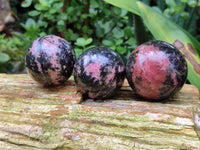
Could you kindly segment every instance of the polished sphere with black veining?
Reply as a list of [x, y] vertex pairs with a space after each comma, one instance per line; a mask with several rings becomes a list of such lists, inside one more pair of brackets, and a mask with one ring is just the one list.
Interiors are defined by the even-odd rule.
[[127, 62], [126, 67], [126, 76], [129, 83], [133, 90], [139, 95], [145, 98], [150, 99], [164, 99], [169, 97], [173, 95], [181, 89], [186, 80], [187, 76], [187, 70], [188, 70], [186, 61], [183, 55], [179, 51], [179, 50], [172, 45], [168, 43], [161, 41], [151, 41], [153, 42], [148, 42], [141, 45], [136, 48], [131, 54]]
[[110, 49], [105, 47], [96, 47], [89, 49], [80, 55], [76, 62], [74, 66], [74, 77], [77, 88], [80, 93], [90, 98], [97, 99], [104, 99], [109, 97], [113, 95], [117, 89], [118, 90], [121, 87], [124, 81], [125, 75], [125, 66], [122, 61], [120, 57], [117, 53]]
[[60, 37], [53, 35], [49, 35], [41, 37], [40, 37], [33, 41], [26, 54], [25, 66], [29, 74], [33, 79], [39, 83], [44, 86], [54, 86], [58, 85], [65, 84], [69, 77], [71, 76], [73, 69], [75, 61], [75, 53], [74, 51], [68, 42], [64, 39]]

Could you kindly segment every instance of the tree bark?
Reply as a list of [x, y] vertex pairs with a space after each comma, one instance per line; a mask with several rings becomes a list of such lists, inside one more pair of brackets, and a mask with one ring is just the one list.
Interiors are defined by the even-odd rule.
[[181, 91], [171, 98], [160, 102], [149, 101], [139, 98], [134, 94], [126, 81], [120, 91], [111, 99], [95, 101], [91, 99], [83, 100], [81, 96], [76, 92], [76, 88], [74, 84], [73, 78], [70, 78], [67, 85], [63, 87], [52, 88], [48, 89], [40, 86], [27, 75], [14, 75], [0, 74], [0, 149], [30, 150], [55, 149], [66, 149], [81, 150], [85, 149], [98, 150], [114, 150], [119, 149], [123, 150], [142, 149], [200, 149], [200, 142], [198, 137], [200, 125], [199, 94], [197, 88], [191, 85], [185, 84]]

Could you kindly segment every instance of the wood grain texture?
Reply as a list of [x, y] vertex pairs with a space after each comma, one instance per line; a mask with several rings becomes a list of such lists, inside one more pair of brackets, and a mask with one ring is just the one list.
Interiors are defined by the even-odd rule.
[[156, 149], [200, 149], [200, 143], [198, 135], [200, 136], [200, 117], [199, 94], [197, 88], [191, 85], [185, 84], [181, 91], [172, 98], [161, 102], [152, 101], [150, 102], [144, 99], [137, 97], [131, 90], [126, 81], [120, 91], [111, 99], [95, 101], [91, 99], [83, 100], [79, 94], [77, 94], [73, 79], [71, 77], [66, 86], [62, 87], [47, 89], [41, 87], [27, 75], [14, 75], [0, 74], [0, 149], [13, 149], [17, 150], [26, 149], [36, 150], [43, 149], [69, 149], [82, 150], [86, 149], [97, 150], [109, 150]]

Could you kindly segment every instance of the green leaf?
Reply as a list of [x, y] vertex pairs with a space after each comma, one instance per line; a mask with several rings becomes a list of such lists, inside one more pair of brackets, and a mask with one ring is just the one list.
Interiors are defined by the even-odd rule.
[[138, 15], [140, 15], [140, 11], [136, 3], [138, 1], [136, 0], [103, 0], [111, 4], [127, 10], [134, 13]]
[[116, 49], [118, 53], [122, 55], [125, 54], [127, 49], [123, 47], [117, 47], [117, 49]]
[[42, 27], [46, 28], [48, 26], [48, 22], [40, 20], [39, 19], [37, 23], [38, 27]]
[[99, 4], [95, 1], [97, 0], [91, 0], [90, 3], [93, 8], [98, 8], [99, 6]]
[[27, 8], [25, 7], [29, 7], [32, 3], [32, 0], [24, 0], [21, 4], [21, 6]]
[[115, 39], [115, 44], [118, 46], [122, 44], [123, 42], [123, 40], [121, 39], [117, 39], [116, 41]]
[[103, 45], [104, 45], [108, 47], [110, 47], [114, 45], [113, 41], [109, 40], [106, 40], [106, 39], [102, 41]]
[[181, 5], [178, 5], [174, 6], [175, 13], [176, 12], [181, 13], [183, 10], [183, 6]]
[[57, 25], [61, 26], [65, 26], [65, 24], [63, 20], [59, 20], [57, 23]]
[[120, 9], [116, 7], [111, 10], [113, 11], [115, 15], [120, 15], [121, 13], [121, 9]]
[[44, 6], [48, 6], [47, 0], [39, 0], [40, 4]]
[[86, 25], [82, 27], [82, 31], [85, 33], [87, 33], [88, 29], [88, 27]]
[[189, 0], [180, 0], [182, 4], [183, 3], [188, 3]]
[[126, 17], [128, 11], [124, 9], [122, 9], [121, 12], [120, 16], [122, 17]]
[[42, 12], [39, 11], [33, 10], [31, 11], [30, 12], [29, 10], [28, 15], [33, 17], [38, 15]]
[[85, 45], [88, 45], [92, 43], [93, 39], [92, 38], [89, 38], [85, 41]]
[[57, 16], [58, 20], [67, 20], [67, 14], [66, 13], [62, 13]]
[[50, 9], [49, 12], [49, 13], [53, 15], [58, 11], [55, 9]]
[[32, 26], [35, 27], [36, 27], [36, 23], [33, 19], [29, 18], [29, 20], [28, 18], [25, 24], [26, 28], [28, 27], [28, 28]]
[[128, 45], [132, 45], [136, 46], [136, 39], [132, 37], [130, 38], [129, 39], [127, 42]]
[[57, 28], [59, 32], [62, 32], [65, 27], [65, 24], [63, 20], [59, 20], [57, 23], [56, 29]]
[[76, 48], [74, 49], [76, 56], [77, 59], [83, 52], [83, 50], [78, 48]]
[[79, 35], [77, 33], [73, 33], [75, 32], [71, 29], [68, 29], [67, 32], [64, 33], [65, 38], [70, 41], [74, 41], [78, 39]]
[[5, 53], [0, 53], [0, 63], [4, 63], [10, 60], [10, 57]]
[[124, 34], [129, 37], [132, 37], [133, 35], [133, 29], [130, 27], [126, 27], [124, 30]]
[[98, 23], [96, 26], [96, 32], [95, 32], [98, 38], [102, 38], [104, 36], [105, 30], [106, 29], [102, 28]]
[[75, 43], [78, 47], [79, 46], [84, 47], [85, 45], [85, 39], [83, 38], [78, 38]]
[[112, 32], [113, 32], [113, 36], [116, 38], [123, 38], [124, 36], [124, 31], [119, 28], [115, 27]]
[[196, 7], [198, 3], [197, 2], [196, 0], [189, 0], [188, 4], [189, 6], [194, 8], [195, 7]]
[[63, 6], [63, 3], [61, 2], [57, 3], [55, 3], [52, 8], [56, 10], [57, 11], [61, 10]]
[[40, 32], [39, 35], [40, 37], [48, 35], [44, 32]]
[[70, 15], [71, 13], [72, 15], [75, 10], [75, 8], [71, 6], [69, 6], [66, 11], [68, 12], [66, 13]]
[[35, 7], [36, 10], [40, 11], [47, 10], [49, 8], [47, 6], [39, 4], [36, 4]]
[[188, 19], [190, 14], [187, 12], [181, 12], [180, 15], [181, 18], [185, 20]]
[[174, 0], [165, 0], [166, 4], [171, 7], [175, 7], [177, 5]]

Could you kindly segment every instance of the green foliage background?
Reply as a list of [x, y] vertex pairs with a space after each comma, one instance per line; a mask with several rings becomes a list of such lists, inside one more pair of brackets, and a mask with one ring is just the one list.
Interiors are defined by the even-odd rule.
[[[106, 46], [118, 52], [123, 58], [125, 62], [130, 53], [137, 45], [149, 40], [153, 40], [153, 36], [144, 25], [140, 17], [131, 13], [126, 10], [115, 7], [101, 0], [24, 0], [18, 1], [14, 0], [10, 0], [11, 7], [18, 19], [15, 25], [15, 30], [11, 31], [12, 36], [5, 36], [5, 34], [0, 34], [0, 72], [13, 73], [24, 71], [24, 56], [31, 42], [39, 36], [43, 36], [49, 34], [54, 34], [65, 38], [75, 49], [77, 57], [84, 51], [90, 47], [97, 46]], [[198, 0], [171, 0], [157, 1], [157, 3], [153, 0], [140, 0], [145, 3], [154, 7], [154, 8], [158, 13], [162, 13], [188, 31], [199, 40], [200, 38], [200, 32], [198, 26], [199, 17], [196, 12], [198, 4]]]

